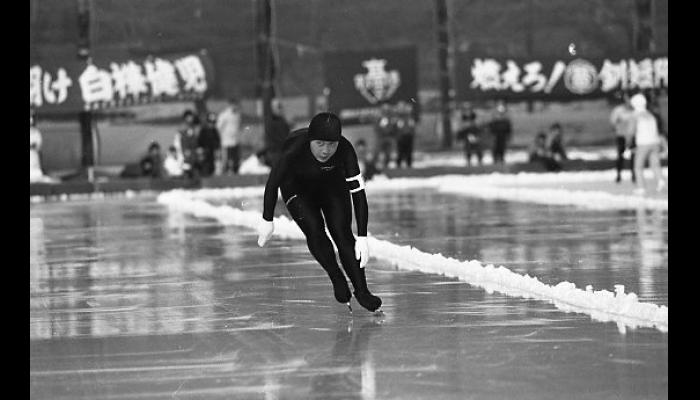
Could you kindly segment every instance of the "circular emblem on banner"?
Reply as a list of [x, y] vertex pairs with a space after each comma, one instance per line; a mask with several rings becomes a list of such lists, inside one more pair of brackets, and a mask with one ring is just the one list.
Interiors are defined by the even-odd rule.
[[395, 92], [401, 83], [400, 75], [398, 70], [394, 70], [386, 71], [387, 60], [383, 59], [376, 59], [372, 58], [361, 63], [367, 70], [367, 74], [357, 74], [354, 78], [355, 87], [370, 104], [375, 104], [383, 100], [389, 99]]
[[582, 59], [576, 59], [569, 63], [564, 73], [564, 81], [565, 85], [572, 93], [579, 94], [586, 94], [590, 93], [596, 89], [598, 81], [598, 76], [597, 71], [594, 65], [587, 61]]

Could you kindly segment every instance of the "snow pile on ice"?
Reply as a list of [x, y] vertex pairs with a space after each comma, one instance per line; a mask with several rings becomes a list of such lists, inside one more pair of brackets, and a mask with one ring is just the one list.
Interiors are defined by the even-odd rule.
[[440, 185], [437, 189], [441, 192], [466, 195], [487, 199], [498, 199], [554, 205], [569, 205], [592, 209], [626, 209], [643, 208], [668, 210], [668, 200], [662, 199], [656, 199], [630, 195], [617, 195], [602, 191], [571, 190], [542, 188], [510, 188], [491, 186], [483, 186], [479, 187], [465, 186]]
[[[422, 168], [452, 166], [463, 167], [467, 164], [464, 155], [460, 152], [451, 152], [431, 153], [415, 152], [413, 162], [413, 168], [421, 169]], [[568, 148], [567, 153], [570, 160], [608, 160], [617, 158], [616, 149], [612, 147], [600, 149], [582, 148]], [[525, 150], [510, 150], [505, 157], [508, 163], [524, 163], [529, 161], [529, 153]], [[488, 152], [483, 155], [483, 165], [493, 165], [493, 158]]]
[[71, 193], [67, 193], [48, 195], [44, 196], [40, 195], [30, 196], [30, 203], [34, 203], [32, 204], [56, 201], [64, 202], [71, 201], [96, 201], [117, 198], [126, 198], [130, 199], [138, 196], [143, 197], [155, 197], [159, 192], [152, 190], [141, 190], [137, 191], [129, 190], [124, 191], [110, 192]]
[[264, 195], [264, 186], [251, 186], [249, 187], [217, 188], [209, 189], [199, 189], [195, 191], [191, 191], [183, 189], [176, 189], [170, 192], [177, 193], [182, 193], [194, 199], [238, 199], [243, 198], [258, 197]]
[[[485, 265], [476, 260], [462, 261], [439, 254], [431, 254], [423, 252], [411, 246], [401, 246], [369, 236], [368, 239], [372, 256], [389, 262], [399, 269], [442, 275], [454, 278], [484, 289], [489, 293], [497, 292], [510, 296], [535, 299], [550, 302], [563, 311], [584, 313], [599, 321], [615, 321], [622, 332], [627, 328], [654, 327], [664, 332], [668, 331], [668, 307], [639, 302], [636, 293], [624, 293], [624, 289], [618, 286], [615, 293], [606, 290], [594, 291], [590, 285], [584, 290], [577, 288], [572, 282], [562, 282], [554, 286], [542, 283], [535, 277], [517, 274], [502, 266]], [[168, 206], [172, 209], [204, 218], [213, 218], [224, 224], [236, 225], [256, 229], [261, 217], [259, 212], [240, 210], [226, 205], [216, 206], [189, 196], [193, 192], [174, 191], [161, 194], [158, 198], [159, 202]], [[282, 239], [304, 239], [303, 234], [295, 223], [286, 217], [282, 216], [275, 219], [275, 237]]]
[[[643, 208], [668, 210], [668, 199], [658, 199], [630, 194], [614, 194], [603, 191], [575, 190], [518, 185], [593, 182], [612, 182], [615, 177], [615, 170], [599, 171], [548, 173], [535, 173], [472, 175], [448, 175], [425, 178], [396, 178], [392, 179], [382, 178], [367, 183], [367, 192], [374, 192], [431, 188], [443, 193], [457, 194], [486, 199], [498, 199], [554, 205], [569, 205], [592, 209], [628, 209]], [[651, 180], [651, 171], [645, 171]], [[667, 167], [663, 174], [668, 177]]]
[[[190, 192], [182, 190], [173, 190], [175, 191], [163, 192], [158, 196], [157, 201], [168, 206], [172, 210], [190, 214], [196, 217], [205, 218], [213, 218], [225, 225], [232, 225], [248, 227], [252, 229], [257, 229], [262, 217], [260, 212], [246, 211], [225, 205], [216, 206], [196, 198], [196, 192]], [[303, 234], [296, 224], [291, 220], [283, 216], [275, 219], [275, 236], [284, 239], [304, 239]]]
[[624, 287], [618, 284], [616, 293], [604, 290], [594, 291], [590, 285], [584, 290], [577, 288], [575, 284], [567, 281], [551, 286], [543, 283], [533, 276], [517, 274], [502, 266], [497, 267], [492, 264], [485, 265], [476, 260], [462, 261], [439, 254], [431, 254], [423, 252], [411, 246], [402, 246], [369, 237], [370, 245], [373, 255], [389, 261], [400, 269], [442, 275], [455, 278], [485, 289], [488, 293], [499, 292], [509, 296], [527, 298], [548, 301], [563, 311], [587, 313], [595, 320], [617, 322], [632, 328], [641, 327], [655, 327], [664, 332], [668, 330], [668, 307], [647, 303], [640, 303], [635, 293], [624, 293]]
[[[640, 196], [608, 193], [604, 191], [572, 190], [557, 188], [539, 188], [535, 186], [517, 186], [519, 185], [588, 182], [613, 182], [616, 172], [612, 170], [599, 171], [568, 172], [554, 173], [530, 173], [508, 174], [495, 173], [486, 175], [446, 175], [427, 178], [393, 178], [379, 177], [366, 183], [368, 194], [390, 191], [431, 188], [440, 192], [486, 199], [498, 199], [554, 205], [573, 206], [591, 209], [633, 209], [642, 208], [668, 210], [668, 200]], [[203, 189], [189, 193], [190, 198], [209, 199], [241, 198], [263, 196], [265, 186], [252, 186], [254, 187], [215, 189]], [[663, 174], [668, 177], [667, 167]], [[650, 179], [652, 172], [646, 170]]]
[[[488, 174], [460, 175], [456, 174], [438, 176], [426, 178], [395, 178], [391, 179], [384, 177], [367, 182], [368, 187], [373, 184], [379, 188], [386, 188], [391, 189], [400, 188], [407, 184], [411, 184], [423, 186], [434, 186], [444, 181], [461, 181], [474, 185], [511, 185], [565, 183], [590, 182], [611, 182], [615, 179], [616, 173], [615, 169], [596, 171], [577, 171], [552, 173], [530, 172], [522, 172], [514, 174], [508, 174], [496, 172]], [[644, 175], [646, 179], [652, 179], [654, 174], [649, 170], [645, 170]], [[668, 178], [668, 168], [662, 168], [662, 175]]]
[[271, 168], [263, 164], [257, 156], [254, 153], [244, 160], [240, 165], [238, 173], [241, 174], [268, 174]]
[[[573, 190], [532, 186], [538, 184], [597, 182], [613, 182], [616, 173], [613, 169], [603, 171], [591, 171], [548, 173], [527, 173], [509, 174], [495, 173], [484, 175], [447, 175], [424, 178], [387, 178], [381, 175], [366, 183], [369, 196], [376, 192], [429, 188], [445, 193], [488, 199], [497, 199], [555, 205], [566, 205], [592, 209], [632, 209], [643, 208], [668, 210], [668, 200], [627, 194], [614, 194], [603, 191]], [[242, 198], [262, 196], [264, 192], [264, 186], [219, 189], [203, 189], [189, 193], [191, 198], [213, 199]], [[38, 203], [52, 199], [61, 201], [104, 198], [104, 194], [94, 193], [80, 195], [30, 196], [30, 203]], [[126, 191], [126, 197], [134, 197], [134, 192]], [[668, 178], [668, 168], [663, 168], [663, 175]], [[645, 176], [652, 179], [651, 171], [647, 170]]]

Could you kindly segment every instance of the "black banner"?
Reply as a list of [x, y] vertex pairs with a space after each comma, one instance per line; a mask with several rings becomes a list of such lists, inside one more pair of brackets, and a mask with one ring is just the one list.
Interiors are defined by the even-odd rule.
[[90, 65], [78, 60], [63, 63], [53, 60], [30, 63], [30, 107], [49, 112], [70, 112], [103, 109], [154, 102], [192, 100], [203, 97], [212, 86], [214, 82], [212, 63], [205, 50], [201, 52], [160, 56], [150, 56], [138, 61], [130, 60], [114, 60], [95, 58]]
[[457, 63], [455, 84], [459, 100], [482, 100], [493, 99], [526, 100], [532, 99], [547, 100], [573, 100], [605, 97], [618, 90], [668, 89], [668, 55], [644, 56], [646, 57], [606, 58], [514, 58], [481, 56], [462, 54]]
[[361, 51], [337, 51], [324, 53], [323, 62], [325, 74], [325, 84], [328, 91], [329, 110], [338, 114], [345, 124], [362, 123], [374, 120], [379, 114], [380, 106], [385, 103], [394, 104], [400, 101], [411, 103], [417, 103], [417, 69], [416, 48], [412, 46]]

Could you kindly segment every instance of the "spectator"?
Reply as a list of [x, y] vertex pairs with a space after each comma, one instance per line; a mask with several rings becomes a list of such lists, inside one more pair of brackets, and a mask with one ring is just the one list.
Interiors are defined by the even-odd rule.
[[549, 146], [550, 154], [556, 161], [561, 162], [568, 159], [563, 143], [563, 130], [560, 124], [558, 122], [551, 125], [549, 129], [550, 139]]
[[41, 159], [42, 135], [36, 124], [36, 115], [34, 110], [30, 110], [30, 149], [34, 148]]
[[369, 181], [378, 171], [372, 154], [368, 151], [366, 143], [364, 139], [359, 139], [355, 144], [355, 148], [359, 164], [360, 170], [365, 180]]
[[463, 141], [465, 155], [467, 166], [471, 166], [471, 161], [472, 155], [476, 155], [478, 163], [481, 167], [482, 163], [483, 153], [481, 145], [481, 130], [476, 121], [476, 114], [468, 103], [466, 103], [461, 111], [460, 122], [457, 132], [457, 139]]
[[[634, 132], [634, 112], [629, 100], [629, 95], [625, 92], [620, 92], [616, 95], [622, 102], [614, 107], [610, 115], [610, 122], [614, 128], [617, 151], [616, 172], [617, 170], [616, 182], [621, 182], [621, 171], [623, 170], [625, 161], [625, 150], [628, 148], [633, 148]], [[632, 183], [636, 181], [634, 166], [634, 153], [631, 153], [630, 166]]]
[[654, 174], [657, 183], [656, 187], [657, 191], [661, 191], [666, 185], [661, 173], [660, 158], [661, 136], [659, 132], [656, 119], [646, 108], [647, 102], [646, 98], [640, 93], [631, 97], [630, 102], [634, 110], [634, 117], [635, 121], [634, 128], [635, 142], [636, 146], [635, 151], [636, 152], [634, 165], [635, 173], [638, 178], [635, 194], [643, 195], [646, 191], [645, 182], [643, 174], [644, 165], [648, 161]]
[[547, 135], [543, 132], [539, 132], [529, 151], [529, 161], [532, 163], [539, 163], [548, 171], [561, 171], [561, 165], [553, 158], [551, 153], [547, 146]]
[[661, 108], [658, 100], [658, 96], [652, 91], [647, 98], [649, 98], [648, 105], [648, 111], [653, 115], [656, 120], [657, 124], [657, 128], [661, 136], [666, 137], [667, 139], [668, 134], [663, 117], [661, 112]]
[[266, 145], [265, 154], [265, 161], [267, 166], [272, 167], [276, 163], [281, 153], [284, 142], [290, 132], [290, 126], [284, 116], [284, 112], [282, 104], [278, 99], [274, 99], [272, 102], [270, 131]]
[[397, 153], [396, 166], [400, 169], [404, 161], [409, 169], [412, 167], [412, 163], [413, 147], [415, 135], [415, 129], [416, 123], [413, 116], [412, 106], [408, 103], [401, 101], [397, 105], [396, 133], [397, 133], [396, 143]]
[[48, 182], [53, 180], [45, 175], [44, 174], [41, 165], [41, 156], [42, 136], [40, 131], [36, 126], [36, 122], [34, 112], [30, 110], [30, 182]]
[[668, 154], [668, 132], [666, 128], [666, 125], [661, 112], [661, 108], [658, 99], [658, 95], [653, 91], [651, 91], [648, 98], [650, 98], [648, 105], [648, 111], [653, 115], [656, 120], [661, 142], [660, 147], [660, 158], [667, 158]]
[[164, 164], [164, 169], [168, 177], [182, 177], [184, 173], [183, 165], [183, 161], [177, 151], [175, 146], [171, 145], [168, 150], [168, 153], [165, 159]]
[[187, 176], [191, 178], [199, 176], [197, 155], [199, 122], [198, 116], [192, 110], [186, 110], [183, 114], [183, 126], [175, 135], [174, 145], [183, 161], [183, 165]]
[[507, 145], [511, 138], [512, 134], [512, 124], [507, 112], [506, 106], [503, 102], [499, 102], [496, 107], [496, 111], [489, 125], [489, 131], [494, 136], [493, 155], [494, 164], [503, 164]]
[[384, 170], [388, 168], [391, 159], [392, 147], [392, 142], [396, 134], [396, 120], [391, 104], [385, 103], [381, 105], [380, 115], [375, 122], [374, 130], [375, 134], [375, 160], [383, 165]]
[[241, 121], [241, 109], [237, 99], [231, 98], [228, 102], [228, 106], [218, 115], [216, 124], [220, 137], [222, 168], [224, 173], [230, 173], [237, 174], [240, 166]]
[[191, 165], [191, 171], [193, 172], [188, 175], [191, 178], [204, 176], [203, 174], [204, 170], [204, 166], [205, 158], [204, 149], [198, 146], [195, 151], [195, 155], [193, 163]]
[[147, 176], [153, 178], [163, 178], [163, 161], [162, 156], [160, 150], [160, 146], [157, 142], [153, 142], [149, 145], [147, 154], [141, 159], [140, 164], [142, 176]]
[[205, 125], [201, 130], [198, 137], [198, 148], [201, 149], [201, 172], [202, 176], [211, 176], [215, 170], [216, 162], [219, 158], [221, 145], [219, 132], [216, 126], [217, 116], [215, 113], [208, 113]]

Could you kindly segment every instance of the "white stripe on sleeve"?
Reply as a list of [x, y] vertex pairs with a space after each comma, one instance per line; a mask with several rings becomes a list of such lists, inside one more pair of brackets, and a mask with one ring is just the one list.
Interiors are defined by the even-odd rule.
[[350, 189], [350, 193], [354, 193], [365, 189], [365, 185], [364, 180], [361, 174], [348, 178], [346, 178], [346, 182], [348, 182], [357, 181], [359, 186], [358, 187], [354, 189]]

